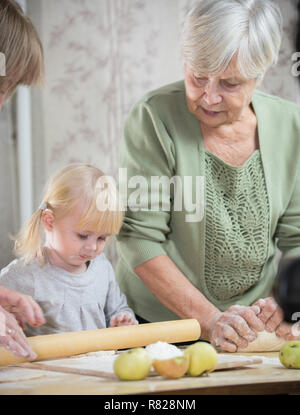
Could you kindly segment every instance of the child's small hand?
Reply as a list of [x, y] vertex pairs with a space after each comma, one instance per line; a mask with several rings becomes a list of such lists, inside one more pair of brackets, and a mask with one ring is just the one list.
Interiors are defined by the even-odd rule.
[[130, 325], [135, 325], [139, 323], [137, 321], [131, 313], [127, 312], [122, 312], [118, 314], [111, 318], [110, 323], [110, 327], [114, 327]]

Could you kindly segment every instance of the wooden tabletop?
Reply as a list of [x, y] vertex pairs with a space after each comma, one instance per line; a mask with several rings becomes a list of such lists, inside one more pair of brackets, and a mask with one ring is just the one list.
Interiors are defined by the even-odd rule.
[[[217, 371], [205, 376], [195, 377], [185, 377], [175, 380], [171, 380], [160, 377], [149, 377], [140, 381], [120, 381], [116, 379], [108, 379], [78, 375], [19, 368], [7, 368], [7, 370], [14, 370], [29, 376], [27, 380], [25, 375], [20, 379], [12, 377], [11, 381], [1, 383], [0, 377], [0, 395], [7, 395], [125, 395], [151, 394], [160, 395], [169, 395], [227, 394], [300, 394], [300, 370], [287, 369], [274, 359], [268, 359], [278, 357], [278, 353], [256, 353], [254, 354], [239, 354], [239, 356], [262, 357], [262, 363], [235, 369]], [[72, 358], [67, 362], [72, 364]]]

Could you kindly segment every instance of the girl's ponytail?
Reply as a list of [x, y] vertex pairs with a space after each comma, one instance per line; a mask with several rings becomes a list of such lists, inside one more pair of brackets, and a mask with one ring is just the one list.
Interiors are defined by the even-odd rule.
[[27, 263], [31, 262], [34, 258], [37, 258], [44, 262], [42, 252], [42, 232], [41, 219], [43, 210], [40, 208], [34, 213], [24, 225], [16, 237], [12, 238], [15, 242], [14, 251], [17, 256], [24, 258], [25, 262]]

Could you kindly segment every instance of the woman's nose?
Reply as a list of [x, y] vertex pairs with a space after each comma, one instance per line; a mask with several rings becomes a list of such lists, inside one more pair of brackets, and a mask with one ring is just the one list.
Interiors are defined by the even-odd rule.
[[208, 80], [204, 88], [204, 94], [203, 98], [207, 105], [211, 106], [217, 104], [219, 104], [222, 100], [222, 98], [219, 92], [217, 83], [213, 80]]

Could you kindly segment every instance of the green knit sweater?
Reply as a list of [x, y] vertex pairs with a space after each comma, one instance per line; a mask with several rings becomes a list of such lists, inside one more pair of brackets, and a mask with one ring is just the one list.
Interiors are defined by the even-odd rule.
[[[119, 260], [117, 265], [116, 276], [122, 291], [126, 294], [129, 306], [140, 316], [150, 321], [178, 319], [176, 315], [161, 304], [149, 291], [138, 276], [132, 271], [135, 267], [158, 255], [168, 255], [191, 283], [205, 295], [207, 299], [222, 311], [234, 304], [250, 305], [258, 299], [269, 296], [276, 272], [276, 246], [287, 256], [300, 255], [300, 108], [296, 104], [256, 91], [253, 97], [252, 104], [258, 120], [259, 149], [245, 164], [259, 156], [256, 160], [257, 174], [254, 178], [257, 191], [252, 191], [251, 207], [259, 200], [256, 211], [262, 213], [239, 217], [234, 201], [230, 208], [242, 222], [243, 228], [253, 233], [255, 219], [259, 219], [262, 226], [256, 227], [256, 237], [260, 239], [256, 247], [254, 242], [250, 248], [251, 253], [255, 248], [261, 261], [258, 265], [254, 254], [246, 268], [238, 268], [238, 260], [232, 261], [232, 277], [238, 281], [247, 280], [247, 284], [233, 289], [228, 294], [228, 283], [220, 283], [217, 294], [212, 288], [217, 275], [212, 264], [221, 262], [217, 250], [208, 252], [207, 230], [213, 226], [211, 212], [208, 212], [208, 196], [215, 197], [213, 190], [218, 185], [213, 175], [207, 173], [207, 153], [203, 145], [199, 120], [189, 112], [186, 104], [184, 82], [180, 81], [149, 93], [133, 107], [127, 119], [121, 150], [120, 168], [127, 168], [128, 181], [133, 176], [144, 176], [144, 188], [149, 190], [149, 200], [155, 196], [165, 198], [160, 187], [155, 189], [149, 185], [153, 176], [180, 177], [184, 192], [186, 186], [184, 177], [193, 178], [190, 190], [194, 202], [199, 192], [196, 176], [204, 177], [203, 195], [197, 204], [204, 202], [203, 216], [196, 222], [187, 221], [187, 217], [191, 212], [184, 204], [181, 211], [175, 209], [172, 202], [171, 209], [147, 210], [147, 200], [138, 204], [145, 209], [127, 210], [124, 224], [118, 237]], [[255, 279], [248, 274], [247, 268], [252, 270], [256, 267]], [[229, 246], [225, 256], [230, 256], [234, 246]], [[136, 189], [128, 189], [129, 199]], [[224, 238], [220, 237], [220, 245], [224, 246]], [[218, 209], [225, 209], [224, 205], [218, 205]], [[225, 210], [220, 218], [227, 216]], [[236, 241], [241, 236], [236, 232]], [[261, 186], [257, 186], [258, 175]], [[174, 203], [174, 192], [170, 200]], [[238, 275], [241, 269], [245, 275]], [[221, 229], [225, 226], [221, 219]], [[262, 201], [260, 196], [267, 195]], [[262, 233], [257, 235], [259, 227]], [[244, 259], [241, 252], [241, 264]], [[229, 276], [230, 265], [227, 271]]]
[[231, 166], [207, 150], [205, 156], [206, 202], [205, 206], [206, 218], [205, 241], [205, 266], [204, 271], [206, 287], [211, 296], [220, 301], [229, 300], [236, 295], [240, 296], [259, 281], [262, 269], [267, 258], [268, 251], [269, 211], [267, 191], [261, 161], [260, 153], [257, 149], [242, 166]]

